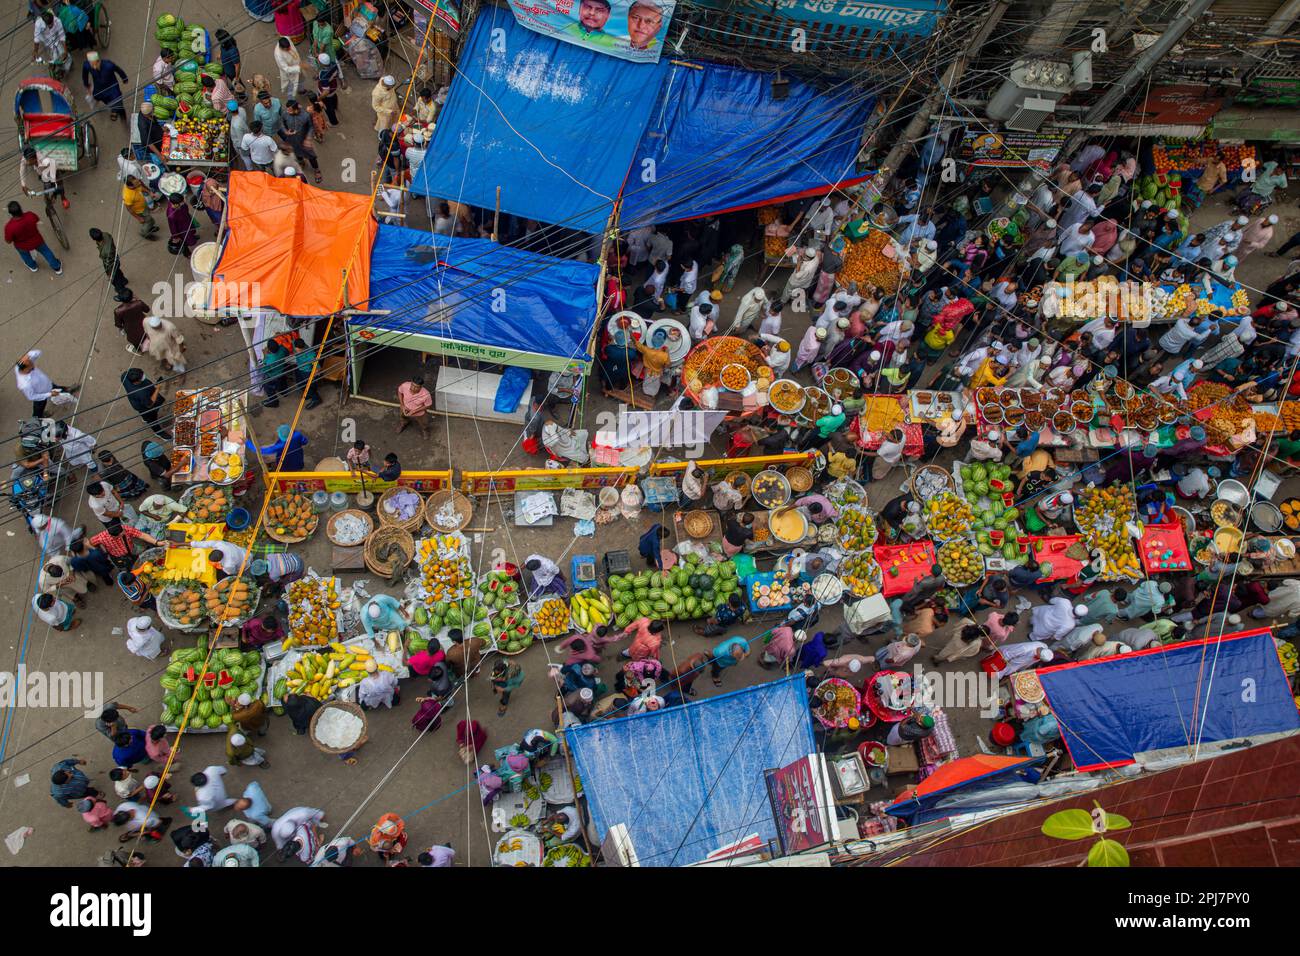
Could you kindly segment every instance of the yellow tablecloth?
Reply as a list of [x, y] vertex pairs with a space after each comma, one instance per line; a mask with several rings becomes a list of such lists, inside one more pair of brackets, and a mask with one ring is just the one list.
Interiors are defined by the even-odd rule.
[[187, 578], [209, 585], [215, 584], [216, 580], [215, 568], [208, 560], [206, 552], [189, 548], [180, 547], [169, 549], [166, 554], [165, 565], [167, 569], [178, 573]]

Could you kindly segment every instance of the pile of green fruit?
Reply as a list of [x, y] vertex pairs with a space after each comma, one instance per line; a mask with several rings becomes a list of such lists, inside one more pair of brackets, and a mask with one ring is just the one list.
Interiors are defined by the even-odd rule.
[[190, 725], [195, 728], [219, 729], [225, 726], [230, 710], [230, 702], [244, 693], [256, 698], [261, 672], [261, 655], [256, 652], [241, 652], [236, 649], [219, 649], [212, 652], [207, 672], [203, 673], [203, 665], [208, 656], [208, 641], [202, 637], [194, 648], [174, 650], [160, 683], [164, 691], [161, 723], [170, 726], [178, 725], [192, 696], [196, 703], [190, 715]]
[[608, 580], [615, 625], [622, 630], [639, 617], [667, 620], [683, 620], [708, 616], [718, 607], [726, 603], [730, 594], [740, 591], [740, 584], [734, 564], [730, 561], [702, 564], [697, 555], [689, 554], [677, 568], [664, 572], [648, 571], [625, 575], [610, 575]]
[[481, 601], [470, 598], [460, 601], [440, 601], [427, 608], [418, 605], [412, 612], [413, 623], [418, 627], [427, 629], [434, 635], [444, 627], [468, 631], [475, 637], [488, 638], [491, 634], [491, 626], [488, 620], [490, 614], [495, 613], [496, 603], [489, 604], [486, 599]]
[[1018, 531], [1017, 521], [1020, 515], [1019, 508], [1009, 507], [1004, 503], [1003, 495], [1013, 493], [1015, 487], [1010, 466], [999, 463], [977, 463], [960, 465], [963, 494], [973, 511], [972, 529], [977, 532], [999, 530], [1014, 534]]
[[528, 648], [534, 639], [531, 621], [522, 609], [504, 611], [498, 620], [494, 633], [497, 650], [503, 653], [510, 654], [520, 653]]
[[487, 573], [477, 586], [481, 604], [490, 609], [502, 609], [519, 605], [519, 586], [513, 577], [507, 572], [494, 570]]

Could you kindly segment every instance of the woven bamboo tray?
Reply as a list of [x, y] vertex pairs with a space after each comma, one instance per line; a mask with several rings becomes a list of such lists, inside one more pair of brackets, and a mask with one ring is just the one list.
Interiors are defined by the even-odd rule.
[[[375, 521], [371, 515], [358, 509], [348, 509], [331, 515], [326, 525], [326, 535], [332, 544], [338, 547], [350, 547], [363, 546], [375, 529]], [[335, 535], [336, 522], [345, 516], [352, 516], [363, 520], [367, 527], [366, 536], [361, 541], [348, 544], [337, 539]]]
[[[432, 493], [425, 502], [424, 522], [436, 533], [445, 533], [460, 530], [471, 523], [473, 511], [473, 504], [467, 496], [454, 489], [445, 489]], [[435, 522], [435, 515], [448, 501], [452, 501], [459, 521], [453, 526], [444, 526]]]
[[409, 532], [414, 533], [421, 528], [425, 520], [424, 507], [417, 508], [415, 514], [410, 518], [401, 522], [385, 510], [386, 503], [399, 491], [410, 491], [410, 489], [395, 487], [384, 491], [377, 501], [375, 510], [382, 526], [395, 526], [400, 527]]
[[384, 577], [390, 577], [397, 569], [392, 561], [382, 562], [377, 555], [388, 543], [396, 543], [405, 557], [400, 566], [405, 567], [409, 565], [415, 554], [415, 541], [409, 531], [402, 527], [392, 524], [383, 524], [366, 539], [363, 554], [366, 566], [372, 573]]
[[[356, 751], [368, 741], [368, 721], [365, 713], [359, 705], [350, 701], [327, 701], [313, 714], [309, 727], [309, 735], [312, 742], [323, 754], [337, 755]], [[346, 747], [338, 748], [328, 746], [320, 742], [316, 736], [317, 723], [322, 715], [332, 708], [344, 710], [360, 718], [362, 722], [362, 732], [356, 741]]]
[[[303, 542], [312, 536], [319, 527], [319, 515], [315, 514], [308, 531], [305, 535], [297, 536], [277, 533], [269, 518], [263, 522], [263, 529], [269, 538], [277, 542], [285, 544], [294, 544]], [[294, 497], [307, 497], [302, 495], [283, 495], [274, 497], [268, 506], [269, 515], [269, 507], [279, 501]]]

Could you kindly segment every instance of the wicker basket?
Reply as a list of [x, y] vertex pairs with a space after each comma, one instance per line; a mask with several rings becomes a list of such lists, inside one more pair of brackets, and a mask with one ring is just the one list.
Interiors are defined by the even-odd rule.
[[396, 487], [385, 490], [376, 503], [376, 513], [382, 526], [392, 526], [399, 527], [411, 533], [417, 532], [423, 525], [425, 518], [423, 507], [417, 509], [412, 517], [404, 521], [399, 521], [385, 510], [385, 505], [397, 492], [412, 490], [400, 487]]
[[[424, 521], [435, 533], [444, 533], [461, 530], [470, 524], [473, 512], [473, 502], [466, 496], [455, 489], [445, 489], [431, 493], [426, 502], [424, 512]], [[452, 526], [444, 526], [435, 522], [435, 515], [448, 501], [452, 502], [458, 517], [457, 523]]]
[[[364, 545], [375, 529], [373, 516], [358, 509], [348, 509], [331, 515], [326, 525], [326, 535], [332, 544], [339, 547], [354, 547], [360, 545]], [[347, 544], [338, 540], [335, 534], [336, 523], [345, 516], [351, 516], [361, 520], [367, 525], [366, 537], [359, 542]]]
[[377, 555], [389, 544], [394, 542], [400, 549], [405, 557], [400, 566], [405, 567], [409, 565], [415, 554], [415, 542], [410, 532], [400, 526], [392, 524], [381, 524], [366, 540], [363, 552], [365, 565], [372, 573], [384, 577], [389, 577], [398, 570], [393, 561], [381, 561]]
[[[270, 520], [263, 521], [263, 529], [269, 538], [277, 542], [285, 544], [294, 544], [303, 542], [312, 536], [319, 527], [319, 515], [316, 514], [307, 534], [299, 536], [277, 533]], [[274, 497], [270, 504], [292, 497], [307, 497], [300, 495], [282, 495]]]
[[[358, 704], [350, 701], [326, 701], [312, 716], [309, 727], [309, 735], [312, 742], [323, 754], [337, 755], [354, 752], [366, 743], [368, 739], [368, 724], [366, 714]], [[320, 742], [316, 736], [316, 730], [317, 724], [322, 714], [326, 713], [330, 709], [342, 709], [361, 719], [362, 723], [362, 730], [360, 735], [354, 743], [342, 748], [330, 747]]]
[[158, 595], [155, 610], [159, 618], [168, 628], [186, 633], [195, 633], [209, 630], [212, 625], [202, 598], [204, 588], [200, 585], [190, 585], [188, 589], [199, 593], [201, 597], [197, 619], [189, 624], [182, 624], [171, 614], [169, 602], [177, 594], [186, 590], [186, 585], [172, 583], [164, 587]]
[[712, 518], [708, 511], [701, 510], [694, 510], [685, 514], [683, 518], [683, 528], [691, 538], [699, 539], [711, 536], [714, 527]]
[[785, 474], [793, 493], [801, 495], [807, 492], [812, 488], [814, 479], [811, 471], [807, 467], [795, 465], [786, 469]]

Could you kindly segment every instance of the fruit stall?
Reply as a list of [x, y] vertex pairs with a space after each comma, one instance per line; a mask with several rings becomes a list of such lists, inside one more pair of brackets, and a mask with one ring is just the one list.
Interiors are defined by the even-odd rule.
[[225, 732], [233, 703], [243, 693], [255, 698], [262, 692], [266, 668], [260, 653], [228, 648], [210, 648], [207, 639], [200, 637], [194, 647], [174, 649], [160, 681], [163, 693], [160, 721], [171, 732], [176, 732], [189, 707], [187, 732]]
[[172, 480], [179, 483], [210, 482], [217, 485], [233, 485], [245, 476], [245, 426], [242, 409], [237, 394], [214, 386], [201, 389], [177, 391], [174, 406], [172, 465], [180, 465]]
[[222, 78], [224, 69], [210, 33], [201, 25], [189, 24], [169, 13], [163, 13], [155, 21], [155, 39], [160, 49], [176, 53], [176, 67], [170, 96], [151, 84], [142, 93], [152, 103], [155, 118], [164, 126], [163, 155], [171, 168], [229, 167], [230, 159], [229, 125], [226, 112], [220, 104], [215, 107], [204, 98], [202, 77]]
[[842, 259], [843, 265], [839, 273], [839, 281], [843, 283], [856, 282], [859, 288], [864, 289], [874, 286], [881, 288], [886, 294], [896, 293], [902, 284], [903, 270], [896, 246], [888, 233], [881, 229], [869, 229], [862, 238], [856, 240], [847, 234], [842, 247], [835, 247]]
[[1134, 549], [1129, 526], [1137, 521], [1136, 499], [1131, 484], [1090, 488], [1078, 493], [1074, 505], [1074, 520], [1087, 547], [1095, 555], [1093, 565], [1102, 580], [1135, 580], [1143, 577], [1142, 565]]
[[689, 554], [671, 571], [644, 571], [633, 574], [610, 574], [608, 582], [614, 626], [622, 630], [638, 617], [649, 617], [667, 620], [685, 620], [706, 617], [726, 602], [730, 594], [741, 591], [741, 583], [734, 563], [728, 560], [705, 564], [696, 554]]
[[1036, 559], [1041, 564], [1048, 564], [1051, 568], [1051, 574], [1044, 574], [1039, 578], [1039, 582], [1054, 581], [1066, 583], [1076, 581], [1083, 569], [1090, 562], [1090, 556], [1079, 535], [1064, 535], [1062, 536], [1025, 536], [1018, 539], [1018, 546], [1027, 549], [1032, 548]]
[[1139, 557], [1147, 574], [1178, 573], [1192, 570], [1191, 558], [1182, 521], [1175, 520], [1171, 522], [1145, 525], [1138, 549]]
[[393, 672], [400, 678], [410, 675], [403, 662], [402, 635], [395, 630], [379, 635], [363, 635], [317, 647], [305, 647], [292, 650], [272, 663], [267, 674], [268, 700], [272, 706], [279, 706], [286, 696], [292, 694], [306, 695], [321, 701], [332, 699], [355, 700], [358, 692], [357, 686], [368, 675], [368, 665], [373, 662], [377, 672]]
[[1184, 179], [1193, 181], [1200, 176], [1210, 158], [1217, 155], [1224, 162], [1230, 183], [1238, 181], [1244, 164], [1257, 162], [1256, 147], [1245, 144], [1229, 144], [1210, 139], [1163, 139], [1151, 149], [1155, 173], [1137, 178], [1137, 187], [1134, 191], [1135, 198], [1156, 200], [1154, 193]]

